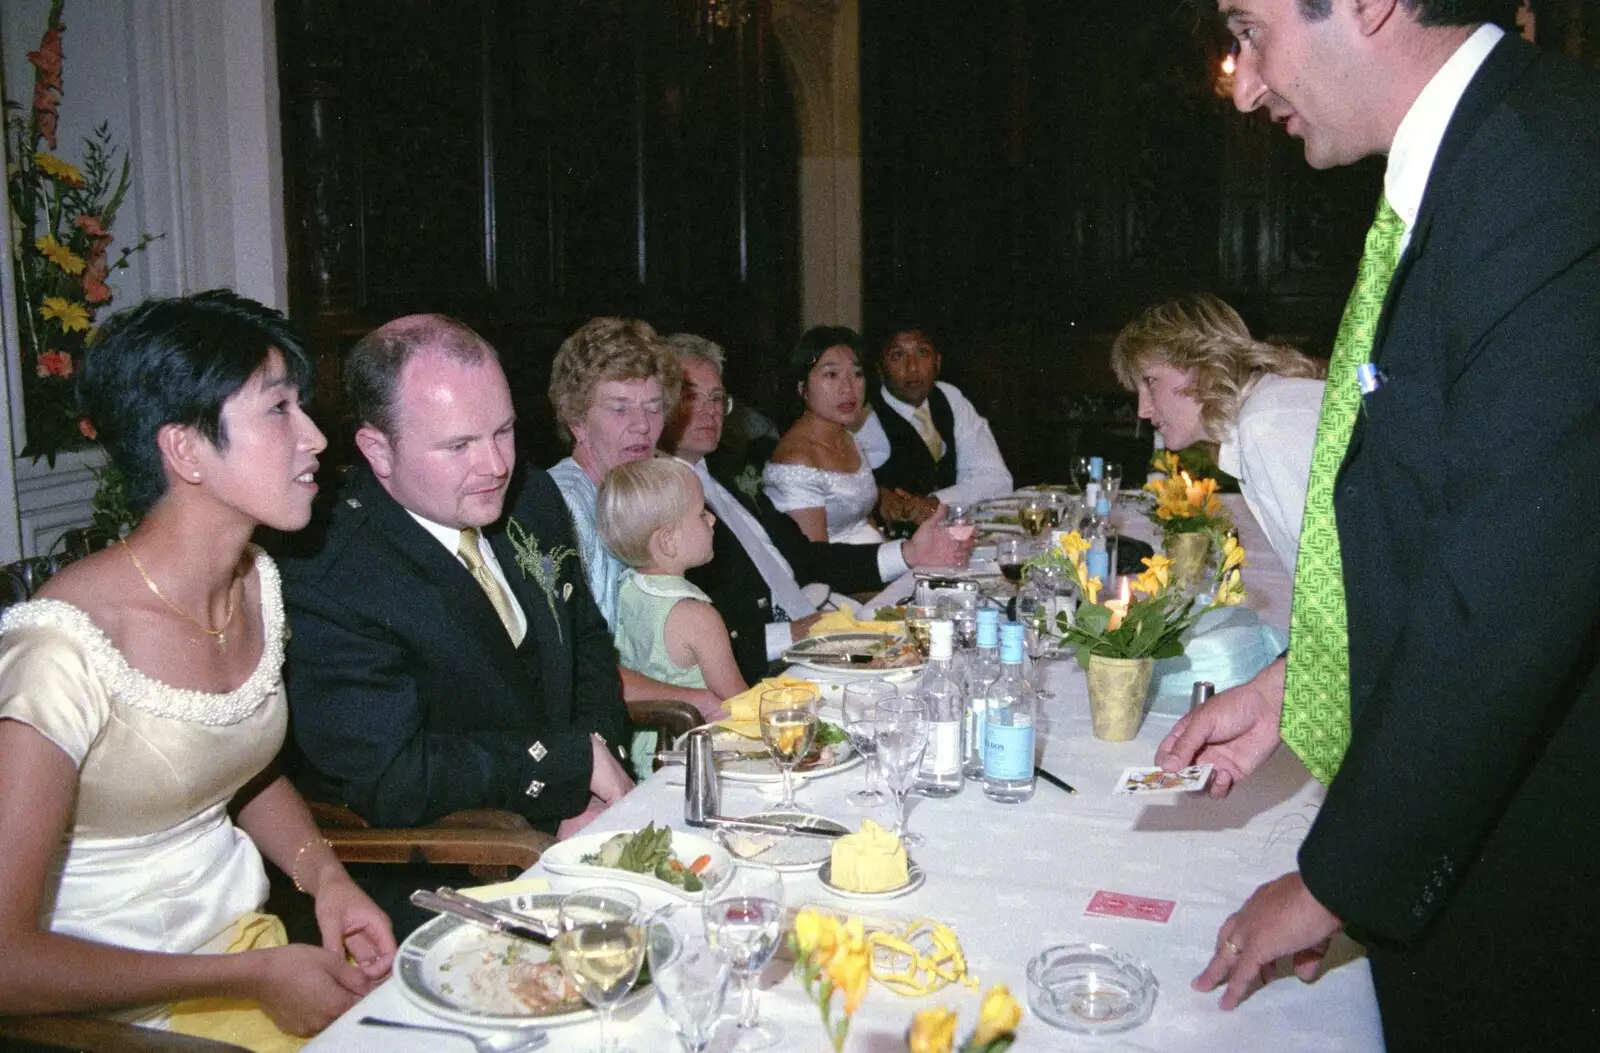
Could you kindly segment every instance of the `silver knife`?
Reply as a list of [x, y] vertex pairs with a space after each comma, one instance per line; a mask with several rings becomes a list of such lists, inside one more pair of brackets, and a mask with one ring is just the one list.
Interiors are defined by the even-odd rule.
[[803, 836], [827, 839], [836, 839], [847, 834], [848, 830], [838, 830], [801, 823], [792, 824], [767, 822], [716, 816], [708, 816], [706, 821], [707, 825], [724, 827], [781, 836]]
[[537, 920], [493, 905], [470, 899], [448, 888], [441, 888], [437, 891], [417, 890], [410, 895], [410, 902], [421, 908], [455, 916], [491, 931], [515, 936], [545, 945], [552, 943], [556, 935]]

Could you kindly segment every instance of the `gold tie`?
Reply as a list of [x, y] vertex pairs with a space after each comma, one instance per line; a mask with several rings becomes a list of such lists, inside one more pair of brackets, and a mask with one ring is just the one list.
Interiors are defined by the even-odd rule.
[[458, 554], [475, 580], [485, 593], [515, 645], [522, 641], [516, 616], [511, 607], [510, 599], [483, 559], [479, 547], [479, 532], [474, 528], [462, 528], [460, 535]]
[[936, 462], [941, 458], [943, 450], [943, 441], [933, 423], [927, 401], [915, 408], [913, 415], [915, 426], [931, 455]]

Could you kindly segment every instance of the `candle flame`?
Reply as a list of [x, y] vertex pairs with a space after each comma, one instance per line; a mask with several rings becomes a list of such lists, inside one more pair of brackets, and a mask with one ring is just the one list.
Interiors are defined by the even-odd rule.
[[1234, 57], [1230, 54], [1222, 60], [1221, 68], [1222, 74], [1227, 77], [1233, 76], [1236, 71], [1236, 63]]

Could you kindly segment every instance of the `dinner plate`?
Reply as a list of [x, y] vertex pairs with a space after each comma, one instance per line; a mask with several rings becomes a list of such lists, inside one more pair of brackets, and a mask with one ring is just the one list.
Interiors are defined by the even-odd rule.
[[[808, 836], [785, 836], [744, 831], [729, 828], [721, 832], [721, 838], [737, 859], [761, 863], [783, 872], [811, 872], [830, 859], [834, 839]], [[850, 828], [836, 820], [820, 815], [798, 811], [770, 811], [740, 817], [751, 821], [807, 825], [849, 834]]]
[[[522, 968], [548, 961], [549, 948], [515, 937], [494, 933], [451, 915], [440, 915], [423, 924], [401, 943], [392, 970], [406, 999], [423, 1011], [454, 1023], [483, 1028], [513, 1028], [531, 1025], [551, 1026], [587, 1022], [595, 1018], [595, 1011], [579, 998], [574, 1008], [536, 1011], [518, 1001], [508, 981]], [[496, 905], [554, 923], [564, 894], [538, 891], [491, 900]], [[649, 996], [648, 982], [640, 984], [622, 1000], [624, 1005]]]
[[824, 673], [848, 675], [852, 678], [866, 676], [888, 676], [920, 670], [923, 666], [921, 660], [895, 666], [879, 667], [830, 660], [830, 656], [839, 656], [849, 654], [877, 654], [889, 647], [906, 646], [904, 634], [872, 632], [844, 632], [812, 636], [797, 642], [784, 652], [783, 659], [798, 666]]
[[845, 898], [861, 900], [879, 900], [896, 898], [908, 894], [924, 885], [926, 876], [920, 865], [908, 858], [908, 880], [903, 884], [887, 890], [875, 892], [862, 892], [845, 889], [833, 883], [831, 872], [831, 852], [830, 859], [824, 862], [818, 870], [819, 881], [833, 894]]
[[544, 850], [540, 858], [542, 868], [552, 875], [590, 879], [596, 884], [618, 884], [633, 885], [692, 902], [701, 902], [707, 890], [713, 889], [728, 877], [735, 865], [728, 851], [708, 838], [676, 830], [672, 831], [672, 853], [685, 867], [703, 855], [710, 855], [711, 861], [701, 876], [705, 888], [698, 892], [690, 892], [647, 873], [640, 873], [583, 862], [582, 857], [599, 851], [603, 843], [620, 834], [634, 834], [638, 830], [630, 830], [580, 835], [557, 843]]
[[[715, 761], [719, 777], [730, 781], [763, 784], [777, 784], [782, 782], [782, 774], [761, 740], [746, 737], [724, 728], [714, 728], [711, 733]], [[827, 764], [802, 762], [795, 771], [797, 777], [813, 778], [833, 775], [859, 766], [864, 759], [846, 739], [826, 748], [830, 752], [822, 759], [829, 759]], [[838, 725], [840, 720], [836, 714], [821, 716], [824, 721]], [[686, 742], [681, 738], [675, 745], [675, 749], [686, 749]]]

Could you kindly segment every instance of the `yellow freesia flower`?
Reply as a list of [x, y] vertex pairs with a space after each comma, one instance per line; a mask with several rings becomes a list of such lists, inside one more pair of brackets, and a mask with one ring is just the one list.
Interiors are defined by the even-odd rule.
[[793, 923], [793, 929], [799, 954], [808, 957], [818, 944], [824, 923], [824, 917], [815, 910], [806, 909], [797, 913]]
[[1215, 604], [1219, 606], [1232, 606], [1240, 604], [1246, 597], [1246, 592], [1242, 585], [1241, 574], [1235, 570], [1225, 574], [1219, 583], [1214, 598]]
[[88, 331], [90, 324], [89, 315], [85, 305], [69, 301], [62, 297], [44, 297], [40, 307], [40, 315], [46, 320], [57, 320], [64, 331]]
[[1230, 535], [1225, 538], [1223, 545], [1221, 572], [1225, 572], [1249, 565], [1246, 559], [1246, 552], [1235, 536]]
[[61, 245], [53, 235], [45, 235], [36, 240], [35, 245], [38, 251], [67, 274], [75, 276], [81, 274], [85, 268], [85, 261], [65, 246]]
[[1097, 603], [1099, 594], [1103, 587], [1103, 583], [1099, 577], [1091, 577], [1086, 580], [1081, 582], [1082, 587], [1088, 602], [1091, 604]]
[[917, 1012], [914, 1016], [908, 1038], [909, 1053], [950, 1053], [953, 1045], [957, 1020], [957, 1014], [942, 1006]]
[[84, 181], [82, 173], [77, 167], [43, 151], [34, 153], [34, 162], [36, 167], [51, 177], [75, 187], [81, 187]]
[[971, 1040], [972, 1045], [981, 1048], [1005, 1035], [1014, 1034], [1022, 1018], [1022, 1008], [1005, 985], [995, 985], [986, 992], [980, 1007], [979, 1022]]
[[1080, 563], [1082, 554], [1088, 550], [1090, 546], [1089, 542], [1084, 539], [1076, 529], [1059, 538], [1057, 547], [1061, 554], [1075, 564]]
[[870, 977], [871, 954], [865, 935], [862, 922], [853, 918], [846, 926], [836, 926], [837, 939], [833, 953], [823, 967], [834, 988], [844, 992], [844, 1013], [853, 1015], [865, 995]]

